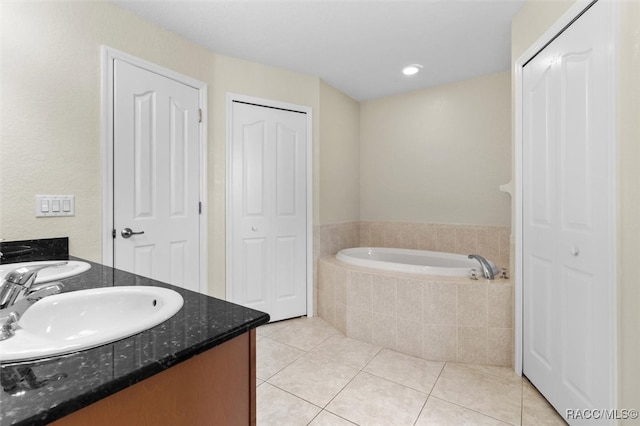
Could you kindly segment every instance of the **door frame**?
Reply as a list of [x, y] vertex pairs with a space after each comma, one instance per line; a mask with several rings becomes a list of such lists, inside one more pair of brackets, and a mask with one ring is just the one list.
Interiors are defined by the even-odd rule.
[[[524, 188], [523, 175], [523, 95], [523, 66], [592, 5], [593, 0], [578, 0], [515, 61], [513, 70], [515, 95], [514, 104], [515, 109], [514, 120], [514, 148], [515, 196], [514, 202], [515, 234], [515, 338], [514, 369], [517, 374], [522, 375], [523, 369], [523, 336], [524, 332], [523, 291], [524, 274], [523, 267], [524, 254], [523, 239], [523, 192]], [[612, 398], [616, 402], [617, 388], [617, 281], [615, 262], [612, 262], [609, 273], [613, 284], [610, 289], [609, 300], [613, 305], [609, 320], [610, 332], [614, 343], [610, 349], [610, 359], [613, 364], [612, 371], [616, 372], [611, 379]], [[616, 141], [616, 116], [617, 88], [615, 71], [613, 71], [611, 85], [616, 89], [609, 94], [608, 105], [610, 112], [610, 141]], [[607, 249], [616, 257], [617, 226], [616, 221], [616, 202], [610, 204], [609, 215], [613, 222], [611, 226], [613, 231], [609, 240]], [[597, 0], [605, 3], [612, 9], [610, 27], [612, 33], [612, 40], [617, 40], [618, 24], [618, 10], [613, 0]], [[615, 142], [609, 145], [610, 151], [610, 168], [615, 174], [617, 160]], [[617, 67], [619, 53], [614, 45], [612, 66]], [[616, 179], [614, 175], [609, 191], [617, 197]]]
[[102, 264], [113, 267], [114, 238], [112, 236], [114, 217], [114, 190], [113, 186], [114, 166], [113, 150], [114, 146], [114, 136], [113, 127], [114, 123], [113, 96], [114, 60], [117, 59], [135, 66], [171, 79], [198, 90], [199, 98], [199, 106], [202, 115], [199, 130], [200, 194], [201, 210], [199, 217], [199, 261], [200, 267], [198, 288], [201, 293], [208, 294], [208, 219], [207, 184], [207, 136], [208, 132], [207, 117], [207, 107], [208, 91], [207, 84], [192, 78], [110, 47], [102, 45], [101, 50], [101, 93], [102, 115], [102, 150], [103, 162], [102, 185]]
[[225, 248], [226, 258], [226, 299], [231, 301], [233, 292], [232, 283], [232, 231], [233, 227], [231, 195], [233, 186], [231, 169], [232, 159], [232, 135], [231, 131], [233, 120], [233, 102], [236, 101], [253, 104], [260, 106], [305, 113], [306, 117], [306, 227], [306, 266], [307, 270], [306, 277], [306, 311], [308, 317], [312, 317], [314, 313], [313, 308], [314, 303], [313, 284], [313, 162], [312, 154], [313, 150], [312, 107], [299, 105], [262, 98], [235, 93], [227, 92], [226, 97], [226, 174], [226, 244]]

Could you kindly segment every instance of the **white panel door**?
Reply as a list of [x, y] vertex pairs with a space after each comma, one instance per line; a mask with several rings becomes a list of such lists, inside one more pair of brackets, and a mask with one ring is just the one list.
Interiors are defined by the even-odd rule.
[[[614, 145], [609, 95], [614, 89], [611, 76], [612, 48], [608, 29], [609, 9], [599, 1], [523, 68], [523, 254], [524, 292], [523, 372], [564, 417], [569, 410], [613, 408], [614, 344], [612, 321], [615, 302], [612, 297], [614, 256], [609, 250], [614, 233], [612, 207], [616, 197], [612, 190], [614, 173], [610, 145]], [[570, 424], [581, 424], [580, 420], [569, 418]]]
[[231, 174], [232, 178], [231, 211], [232, 228], [231, 245], [232, 266], [230, 299], [234, 302], [269, 313], [272, 321], [299, 316], [306, 314], [306, 134], [306, 114], [249, 104], [234, 101], [232, 109], [232, 135]]
[[[199, 118], [199, 95], [197, 89], [117, 59], [114, 65], [114, 267], [195, 291], [199, 290]], [[136, 233], [128, 237], [123, 231], [127, 228]]]

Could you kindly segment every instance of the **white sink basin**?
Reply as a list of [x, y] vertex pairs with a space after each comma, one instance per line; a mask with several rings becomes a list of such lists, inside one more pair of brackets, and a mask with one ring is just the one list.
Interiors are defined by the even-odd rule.
[[65, 354], [98, 346], [125, 338], [153, 327], [167, 320], [179, 311], [183, 304], [183, 296], [172, 290], [158, 287], [144, 286], [123, 286], [74, 291], [46, 297], [37, 302], [26, 311], [18, 322], [14, 336], [0, 342], [0, 361], [14, 361], [29, 360]]
[[48, 264], [55, 265], [63, 262], [67, 262], [67, 264], [62, 266], [47, 268], [39, 271], [35, 281], [36, 284], [59, 280], [77, 275], [88, 270], [92, 267], [89, 263], [81, 261], [68, 261], [60, 260], [58, 261], [39, 261], [15, 263], [0, 265], [0, 279], [4, 278], [7, 274], [13, 270], [21, 267], [33, 265]]

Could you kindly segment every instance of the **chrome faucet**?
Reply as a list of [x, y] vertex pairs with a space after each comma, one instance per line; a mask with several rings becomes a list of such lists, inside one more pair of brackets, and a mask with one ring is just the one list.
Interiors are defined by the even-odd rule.
[[66, 265], [67, 261], [54, 264], [38, 264], [21, 267], [13, 270], [7, 274], [0, 286], [0, 311], [11, 306], [21, 297], [25, 296], [34, 283], [40, 270], [51, 267], [58, 267]]
[[67, 264], [67, 261], [55, 264], [38, 264], [15, 269], [7, 274], [0, 286], [0, 340], [4, 340], [14, 335], [13, 324], [17, 322], [27, 309], [39, 300], [45, 297], [55, 294], [60, 293], [63, 287], [62, 283], [47, 283], [39, 285], [34, 285], [38, 272], [43, 269], [50, 267], [59, 267]]
[[483, 273], [484, 278], [491, 280], [493, 280], [495, 276], [497, 269], [492, 263], [485, 258], [479, 255], [475, 254], [468, 255], [468, 259], [476, 259], [480, 263]]

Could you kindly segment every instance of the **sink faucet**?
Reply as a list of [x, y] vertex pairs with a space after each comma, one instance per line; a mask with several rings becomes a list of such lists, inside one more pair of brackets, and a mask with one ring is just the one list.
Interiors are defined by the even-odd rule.
[[480, 263], [483, 273], [484, 278], [491, 280], [493, 280], [495, 276], [494, 267], [490, 261], [479, 255], [475, 254], [471, 254], [467, 256], [470, 259], [476, 259]]
[[58, 267], [66, 265], [67, 261], [54, 264], [38, 264], [21, 267], [13, 270], [7, 274], [0, 286], [0, 311], [11, 306], [21, 297], [30, 292], [29, 290], [35, 282], [38, 272], [43, 269], [51, 267]]
[[0, 286], [0, 340], [4, 340], [14, 335], [13, 324], [17, 322], [22, 314], [37, 301], [47, 296], [60, 293], [63, 287], [62, 283], [47, 283], [38, 285], [34, 285], [35, 280], [39, 271], [49, 267], [59, 267], [67, 264], [67, 261], [55, 264], [39, 264], [18, 268], [8, 273]]

